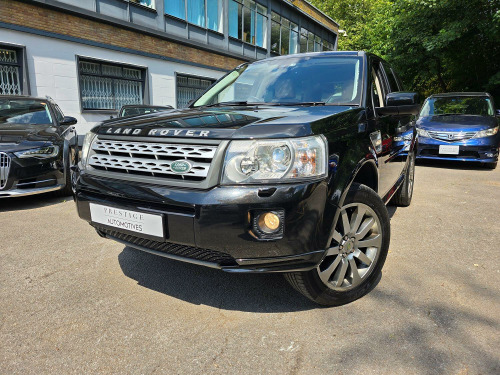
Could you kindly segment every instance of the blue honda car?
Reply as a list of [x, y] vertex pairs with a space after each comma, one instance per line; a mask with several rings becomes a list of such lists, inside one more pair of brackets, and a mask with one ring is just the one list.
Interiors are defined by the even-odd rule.
[[493, 98], [487, 93], [448, 93], [433, 95], [427, 98], [421, 110], [416, 124], [418, 137], [417, 159], [453, 160], [475, 162], [481, 163], [486, 167], [494, 169], [497, 164], [499, 153], [500, 136], [499, 129], [499, 113], [495, 109]]

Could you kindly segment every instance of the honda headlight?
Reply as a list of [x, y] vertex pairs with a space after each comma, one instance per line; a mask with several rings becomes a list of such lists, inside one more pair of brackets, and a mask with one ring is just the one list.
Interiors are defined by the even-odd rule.
[[93, 140], [96, 135], [96, 134], [92, 132], [88, 132], [85, 136], [82, 148], [81, 162], [83, 167], [85, 167], [87, 160], [88, 153]]
[[418, 136], [422, 137], [426, 137], [430, 138], [430, 136], [426, 130], [419, 128], [417, 128], [417, 132]]
[[14, 154], [19, 158], [23, 158], [21, 159], [28, 158], [48, 159], [50, 158], [57, 157], [59, 153], [59, 147], [54, 145], [49, 145], [51, 146], [46, 146], [38, 148], [17, 152]]
[[499, 126], [496, 127], [484, 130], [482, 130], [476, 133], [473, 138], [480, 138], [492, 136], [498, 133], [499, 127]]
[[270, 182], [288, 182], [297, 180], [322, 177], [326, 176], [327, 170], [326, 166], [327, 160], [327, 147], [325, 139], [321, 135], [303, 138], [280, 140], [241, 140], [232, 141], [226, 153], [222, 184], [230, 184]]

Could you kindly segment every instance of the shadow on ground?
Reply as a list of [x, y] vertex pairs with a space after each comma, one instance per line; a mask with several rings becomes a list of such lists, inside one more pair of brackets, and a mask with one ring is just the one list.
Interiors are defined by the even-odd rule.
[[[308, 300], [292, 288], [285, 280], [281, 273], [261, 274], [227, 273], [223, 271], [164, 258], [134, 249], [126, 246], [118, 257], [120, 266], [125, 275], [144, 287], [181, 300], [198, 305], [206, 305], [225, 310], [266, 313], [275, 313], [301, 311], [315, 309], [323, 307]], [[380, 281], [381, 277], [379, 277], [372, 289], [376, 287]]]
[[[492, 332], [491, 336], [494, 337], [499, 328], [498, 322], [480, 305], [476, 307], [453, 303], [446, 299], [429, 301], [415, 298], [405, 292], [392, 293], [380, 288], [372, 291], [368, 298], [374, 300], [386, 309], [390, 315], [394, 310], [405, 315], [405, 325], [388, 323], [389, 325], [372, 326], [372, 331], [365, 338], [371, 345], [360, 345], [355, 342], [342, 346], [331, 361], [341, 358], [344, 368], [355, 368], [363, 364], [366, 358], [379, 357], [379, 361], [398, 365], [402, 368], [408, 368], [408, 361], [422, 374], [449, 374], [448, 369], [458, 366], [463, 368], [457, 374], [469, 374], [468, 366], [479, 368], [478, 374], [500, 373], [500, 358], [494, 350], [484, 350], [486, 346], [497, 347], [500, 342], [497, 338], [485, 344], [481, 332]], [[466, 295], [470, 293], [491, 301], [499, 301], [499, 293], [493, 288], [489, 289], [469, 278], [465, 272], [451, 268], [449, 272], [449, 281], [454, 283], [461, 282], [465, 290], [459, 289], [458, 293]], [[427, 286], [410, 276], [400, 280], [402, 285], [416, 285]], [[391, 348], [380, 357], [379, 349], [384, 347]], [[351, 319], [361, 318], [355, 310]], [[447, 289], [436, 286], [436, 293]], [[396, 341], [400, 345], [393, 345]]]
[[0, 212], [7, 212], [12, 211], [27, 210], [50, 206], [62, 203], [68, 201], [72, 201], [72, 196], [62, 197], [56, 197], [50, 193], [44, 193], [46, 194], [41, 194], [29, 196], [12, 198], [0, 198]]
[[136, 280], [139, 285], [193, 304], [210, 306], [226, 310], [233, 310], [253, 312], [274, 313], [308, 310], [319, 307], [308, 300], [293, 289], [285, 280], [281, 274], [233, 274], [218, 270], [164, 258], [127, 247], [119, 255], [118, 260], [123, 272], [126, 276]]
[[466, 170], [474, 170], [483, 171], [487, 172], [492, 170], [491, 168], [487, 168], [481, 163], [468, 162], [458, 161], [447, 161], [418, 159], [415, 164], [420, 167], [439, 168], [449, 169]]

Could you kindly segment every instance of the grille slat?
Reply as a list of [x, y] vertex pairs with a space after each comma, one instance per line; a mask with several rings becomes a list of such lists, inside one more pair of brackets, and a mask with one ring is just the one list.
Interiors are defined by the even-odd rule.
[[469, 132], [453, 132], [433, 131], [427, 131], [431, 138], [443, 141], [450, 142], [454, 142], [466, 140], [473, 138], [476, 133], [476, 132], [473, 131]]
[[158, 242], [126, 234], [111, 230], [98, 228], [100, 232], [106, 235], [120, 240], [130, 244], [131, 246], [136, 245], [149, 249], [190, 259], [214, 263], [223, 266], [231, 266], [237, 264], [234, 258], [227, 253], [206, 249], [166, 242]]
[[[201, 181], [207, 178], [211, 164], [217, 150], [218, 146], [214, 145], [170, 144], [135, 142], [107, 140], [97, 139], [92, 145], [92, 153], [89, 157], [88, 165], [98, 170], [105, 170], [120, 173], [135, 174], [161, 178], [182, 179], [196, 181]], [[171, 163], [178, 160], [187, 161], [191, 166], [190, 170], [184, 173], [176, 173], [171, 168]]]
[[0, 153], [0, 190], [4, 189], [7, 183], [9, 175], [11, 164], [11, 160], [10, 156], [5, 153]]

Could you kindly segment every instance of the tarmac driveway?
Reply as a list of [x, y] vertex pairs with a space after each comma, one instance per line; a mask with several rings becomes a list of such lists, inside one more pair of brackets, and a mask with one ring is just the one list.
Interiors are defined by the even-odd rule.
[[392, 237], [389, 255], [379, 284], [369, 295], [351, 304], [335, 308], [318, 308], [293, 290], [280, 275], [236, 275], [156, 257], [98, 237], [90, 226], [78, 219], [73, 202], [42, 196], [0, 202], [0, 374], [72, 374], [95, 373], [170, 374], [227, 373], [250, 374], [499, 374], [500, 367], [500, 167], [494, 171], [466, 166], [424, 164], [417, 167], [413, 204], [408, 208], [392, 208]]

